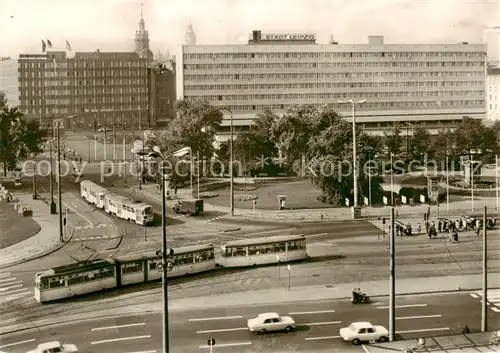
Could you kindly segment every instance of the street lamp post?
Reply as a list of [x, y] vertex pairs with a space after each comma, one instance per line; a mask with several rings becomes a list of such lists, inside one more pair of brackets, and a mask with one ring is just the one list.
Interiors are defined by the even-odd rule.
[[62, 201], [61, 178], [61, 165], [60, 136], [60, 128], [63, 123], [63, 120], [59, 119], [54, 121], [57, 137], [57, 167], [58, 173], [57, 171], [58, 193], [58, 202], [59, 224], [59, 229], [60, 241], [63, 242], [64, 240], [63, 220]]
[[226, 107], [223, 107], [220, 109], [228, 111], [230, 114], [230, 210], [231, 216], [234, 216], [234, 183], [233, 162], [233, 115], [232, 110]]
[[353, 147], [353, 189], [354, 193], [353, 208], [357, 208], [358, 204], [358, 200], [357, 175], [358, 172], [357, 167], [356, 134], [356, 105], [365, 103], [368, 100], [364, 99], [359, 101], [354, 101], [351, 99], [344, 101], [338, 101], [338, 103], [347, 103], [351, 104], [352, 110], [352, 125]]
[[[50, 213], [55, 215], [56, 211], [56, 206], [54, 200], [53, 179], [53, 141], [51, 138], [49, 145], [49, 152], [50, 172], [49, 178], [50, 198]], [[52, 131], [52, 135], [53, 135], [54, 129], [53, 127]]]

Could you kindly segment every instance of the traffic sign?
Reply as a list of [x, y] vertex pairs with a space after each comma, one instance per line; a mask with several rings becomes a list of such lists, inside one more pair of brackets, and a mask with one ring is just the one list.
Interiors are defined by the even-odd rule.
[[209, 338], [207, 342], [208, 346], [214, 346], [216, 342], [214, 338]]
[[64, 128], [64, 120], [62, 119], [57, 119], [53, 120], [53, 128]]

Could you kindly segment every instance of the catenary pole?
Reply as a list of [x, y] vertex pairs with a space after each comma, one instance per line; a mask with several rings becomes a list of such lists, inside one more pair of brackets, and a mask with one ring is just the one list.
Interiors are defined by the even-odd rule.
[[395, 285], [395, 215], [394, 208], [392, 205], [391, 210], [391, 235], [390, 242], [390, 287], [389, 310], [389, 338], [391, 342], [395, 340]]
[[487, 228], [487, 208], [488, 207], [484, 206], [483, 215], [483, 236], [482, 273], [482, 305], [482, 312], [481, 329], [482, 333], [487, 331], [487, 317], [488, 319], [487, 312], [488, 309], [487, 304], [487, 291], [488, 287], [487, 278]]

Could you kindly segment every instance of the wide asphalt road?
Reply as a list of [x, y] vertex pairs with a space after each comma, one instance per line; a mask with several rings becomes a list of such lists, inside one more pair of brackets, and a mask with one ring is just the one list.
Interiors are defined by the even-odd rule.
[[[171, 351], [176, 353], [209, 352], [206, 343], [209, 338], [213, 338], [217, 341], [213, 352], [256, 352], [260, 353], [293, 352], [319, 353], [324, 352], [363, 352], [362, 348], [344, 342], [338, 337], [340, 328], [346, 326], [355, 321], [369, 321], [374, 324], [388, 327], [388, 297], [374, 299], [372, 304], [354, 305], [345, 300], [307, 302], [254, 306], [194, 310], [171, 312], [169, 318]], [[80, 322], [75, 315], [74, 322], [1, 336], [0, 350], [15, 353], [25, 352], [40, 343], [52, 340], [76, 344], [81, 352], [96, 353], [161, 352], [162, 342], [162, 315], [156, 311], [133, 316], [107, 317]], [[480, 330], [481, 312], [481, 303], [467, 293], [398, 296], [396, 304], [396, 339], [405, 339], [461, 333], [462, 328], [467, 324], [472, 331]], [[292, 315], [298, 326], [296, 332], [259, 335], [251, 334], [246, 327], [246, 320], [264, 312], [277, 312], [282, 315]], [[500, 314], [488, 309], [490, 330], [498, 329], [500, 324]]]

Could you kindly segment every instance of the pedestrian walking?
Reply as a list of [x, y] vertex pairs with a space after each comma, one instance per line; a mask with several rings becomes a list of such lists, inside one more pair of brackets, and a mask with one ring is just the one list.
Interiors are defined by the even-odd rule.
[[422, 233], [421, 232], [421, 225], [419, 221], [417, 225], [418, 227], [418, 234]]

